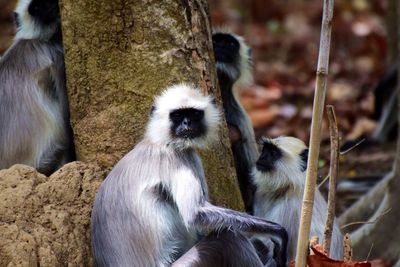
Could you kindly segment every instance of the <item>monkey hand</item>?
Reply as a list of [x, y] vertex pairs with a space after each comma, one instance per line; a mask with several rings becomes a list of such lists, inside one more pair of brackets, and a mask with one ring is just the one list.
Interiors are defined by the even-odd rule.
[[241, 140], [242, 137], [240, 132], [238, 128], [236, 126], [229, 124], [228, 123], [229, 137], [230, 140], [232, 146], [233, 145], [237, 143]]

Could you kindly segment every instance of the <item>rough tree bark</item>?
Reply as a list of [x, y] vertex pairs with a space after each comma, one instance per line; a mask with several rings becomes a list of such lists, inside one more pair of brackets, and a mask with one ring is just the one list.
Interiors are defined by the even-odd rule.
[[[399, 198], [400, 194], [400, 129], [399, 127], [397, 145], [397, 151], [393, 167], [393, 174], [387, 184], [383, 200], [374, 214], [370, 219], [373, 221], [385, 211], [390, 209], [390, 212], [384, 216], [374, 224], [366, 224], [361, 227], [352, 233], [353, 247], [354, 254], [357, 259], [361, 260], [366, 258], [373, 244], [370, 258], [381, 258], [388, 262], [389, 266], [399, 265], [400, 253], [400, 226], [398, 217], [400, 214]], [[398, 106], [399, 110], [397, 114], [400, 123], [400, 83], [398, 83], [397, 90], [399, 102]], [[400, 27], [397, 27], [397, 46], [399, 52], [400, 50]], [[396, 8], [397, 12], [397, 26], [400, 22], [400, 6], [398, 3]], [[397, 53], [397, 65], [398, 75], [400, 75], [400, 60], [399, 53]]]
[[[197, 85], [205, 92], [214, 94], [220, 100], [215, 71], [211, 40], [211, 28], [207, 0], [183, 0], [153, 1], [115, 0], [101, 1], [89, 0], [81, 1], [63, 0], [61, 5], [66, 65], [72, 124], [74, 131], [78, 160], [97, 163], [102, 167], [108, 169], [112, 166], [141, 139], [154, 95], [166, 87], [178, 82], [187, 82]], [[242, 209], [242, 203], [233, 166], [233, 161], [228, 141], [226, 123], [220, 131], [221, 140], [207, 152], [202, 154], [211, 200], [217, 204]]]

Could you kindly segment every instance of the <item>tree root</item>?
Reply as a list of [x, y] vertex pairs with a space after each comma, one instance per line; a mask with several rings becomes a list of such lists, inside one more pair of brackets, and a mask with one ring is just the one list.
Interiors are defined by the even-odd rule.
[[[388, 182], [394, 177], [394, 172], [390, 172], [376, 185], [366, 194], [363, 196], [340, 216], [338, 220], [339, 225], [345, 225], [353, 222], [360, 221], [367, 221], [373, 216], [376, 211], [380, 206], [383, 198], [385, 194]], [[361, 226], [359, 225], [353, 225], [345, 229], [345, 232], [350, 232], [355, 230]]]

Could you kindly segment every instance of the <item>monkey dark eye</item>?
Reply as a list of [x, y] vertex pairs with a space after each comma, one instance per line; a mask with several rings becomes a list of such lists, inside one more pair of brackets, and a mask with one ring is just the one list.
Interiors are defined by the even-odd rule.
[[182, 120], [183, 118], [183, 114], [178, 111], [173, 111], [175, 112], [171, 112], [170, 115], [170, 119], [175, 122], [178, 122]]
[[193, 119], [196, 120], [201, 120], [203, 118], [204, 114], [204, 112], [200, 110], [194, 110], [193, 115]]

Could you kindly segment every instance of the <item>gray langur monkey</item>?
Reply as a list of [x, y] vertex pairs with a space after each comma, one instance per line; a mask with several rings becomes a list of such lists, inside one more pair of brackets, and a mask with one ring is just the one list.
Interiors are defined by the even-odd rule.
[[64, 164], [75, 159], [75, 154], [71, 127], [69, 123], [69, 111], [65, 80], [64, 57], [62, 42], [59, 9], [57, 0], [19, 0], [15, 12], [17, 31], [15, 39], [13, 43], [0, 60], [0, 169], [7, 168], [14, 164], [19, 163], [34, 166], [39, 172], [49, 175]]
[[[302, 141], [293, 137], [280, 137], [273, 139], [263, 139], [263, 149], [254, 169], [254, 174], [256, 189], [254, 205], [254, 215], [280, 224], [288, 231], [289, 239], [289, 259], [294, 260], [296, 253], [298, 231], [301, 213], [301, 207], [305, 183], [308, 154], [308, 149]], [[327, 210], [327, 204], [320, 192], [316, 189], [313, 211], [310, 236], [318, 236], [322, 242], [324, 230]], [[330, 251], [330, 257], [337, 259], [342, 259], [343, 249], [343, 238], [335, 218]]]
[[277, 224], [240, 212], [212, 205], [208, 201], [208, 192], [201, 161], [195, 149], [206, 147], [208, 143], [218, 137], [219, 113], [212, 97], [202, 95], [198, 89], [182, 84], [167, 88], [160, 96], [156, 97], [144, 137], [134, 148], [117, 163], [105, 180], [97, 193], [92, 213], [92, 245], [94, 257], [97, 266], [135, 266], [140, 267], [187, 266], [238, 266], [263, 266], [252, 245], [243, 234], [264, 233], [272, 238], [275, 246], [267, 266], [286, 266], [287, 232]]
[[218, 31], [213, 34], [212, 38], [218, 77], [226, 120], [231, 133], [239, 132], [230, 136], [235, 136], [240, 135], [236, 138], [231, 138], [231, 149], [233, 153], [238, 180], [242, 196], [245, 206], [247, 212], [252, 213], [254, 190], [251, 174], [254, 164], [259, 155], [252, 125], [250, 120], [246, 112], [240, 103], [238, 95], [238, 85], [246, 85], [252, 82], [251, 67], [252, 63], [251, 56], [251, 50], [244, 41], [243, 38], [227, 31]]

